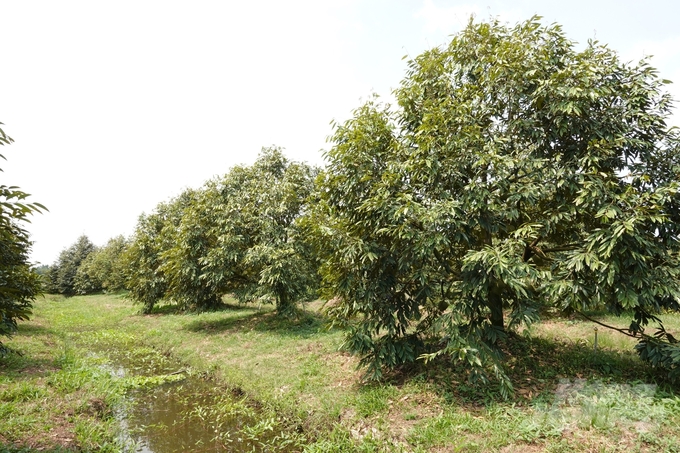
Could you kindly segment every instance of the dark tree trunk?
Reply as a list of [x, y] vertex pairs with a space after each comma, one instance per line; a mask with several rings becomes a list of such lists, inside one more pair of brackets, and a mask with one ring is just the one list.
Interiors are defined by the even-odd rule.
[[[493, 326], [504, 330], [503, 306], [501, 294], [501, 289], [498, 282], [492, 276], [490, 284], [488, 298], [488, 307], [490, 310], [490, 321]], [[488, 247], [492, 246], [492, 235], [489, 231], [485, 231], [484, 238], [484, 242]]]
[[490, 292], [488, 298], [488, 304], [490, 311], [490, 320], [492, 325], [501, 329], [504, 330], [504, 324], [503, 307], [501, 295], [496, 287], [493, 287]]
[[292, 307], [292, 305], [286, 292], [282, 291], [277, 294], [277, 305], [276, 310], [278, 315], [288, 314]]

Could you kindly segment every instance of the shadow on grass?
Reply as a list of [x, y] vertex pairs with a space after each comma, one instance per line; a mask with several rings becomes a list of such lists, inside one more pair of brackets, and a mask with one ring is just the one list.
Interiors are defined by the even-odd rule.
[[503, 347], [505, 355], [505, 371], [512, 381], [515, 392], [509, 400], [504, 400], [493, 377], [487, 385], [470, 383], [468, 370], [444, 358], [433, 361], [426, 366], [420, 362], [400, 370], [388, 376], [388, 382], [398, 386], [408, 382], [421, 382], [427, 385], [447, 401], [473, 409], [501, 403], [521, 405], [539, 402], [552, 402], [559, 379], [598, 379], [606, 382], [629, 383], [643, 382], [657, 384], [660, 390], [669, 394], [677, 394], [679, 389], [665, 378], [663, 373], [642, 362], [633, 351], [593, 350], [591, 346], [576, 342], [551, 340], [543, 338], [528, 338], [516, 336], [510, 338]]
[[20, 350], [12, 349], [9, 354], [0, 358], [0, 375], [4, 375], [18, 380], [31, 379], [39, 375], [45, 375], [58, 369], [53, 359], [48, 359], [32, 356]]
[[43, 326], [32, 323], [27, 324], [18, 324], [18, 330], [16, 335], [25, 336], [30, 336], [52, 334], [53, 332], [52, 330]]
[[328, 332], [326, 328], [327, 322], [325, 317], [318, 313], [300, 309], [291, 314], [284, 317], [272, 311], [263, 312], [241, 313], [215, 320], [196, 320], [188, 324], [185, 328], [192, 332], [211, 334], [244, 330], [254, 330], [260, 332], [266, 332], [288, 337], [306, 338]]
[[180, 314], [193, 315], [203, 313], [221, 312], [224, 311], [233, 312], [253, 310], [255, 309], [252, 305], [229, 303], [222, 303], [212, 308], [199, 310], [183, 309], [177, 305], [170, 303], [166, 303], [164, 304], [158, 304], [154, 306], [150, 313], [145, 314], [148, 315], [182, 315]]
[[[8, 348], [8, 352], [5, 356], [0, 356], [0, 374], [11, 376], [14, 378], [30, 378], [37, 374], [42, 374], [57, 369], [52, 357], [45, 357], [46, 353], [35, 349], [32, 345], [25, 343], [18, 342], [18, 344], [5, 344]], [[25, 337], [29, 338], [44, 337], [35, 341], [41, 341], [49, 347], [56, 347], [52, 338], [52, 331], [45, 327], [33, 324], [20, 324], [18, 332], [10, 338], [17, 338]]]

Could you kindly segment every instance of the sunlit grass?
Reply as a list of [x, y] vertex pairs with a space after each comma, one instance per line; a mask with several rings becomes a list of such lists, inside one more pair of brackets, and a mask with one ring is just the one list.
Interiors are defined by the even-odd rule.
[[[502, 399], [493, 385], [480, 387], [469, 384], [464, 369], [443, 360], [402, 370], [380, 384], [361, 384], [356, 358], [339, 350], [344, 334], [341, 330], [328, 330], [318, 303], [309, 304], [296, 318], [277, 318], [271, 307], [243, 306], [230, 299], [224, 310], [202, 313], [175, 313], [171, 307], [161, 307], [150, 315], [139, 315], [139, 309], [120, 296], [48, 297], [37, 302], [34, 317], [9, 344], [24, 352], [24, 356], [9, 356], [0, 369], [0, 442], [30, 441], [36, 429], [49, 433], [66, 425], [74, 441], [61, 445], [98, 445], [105, 450], [110, 447], [112, 427], [106, 425], [107, 414], [91, 416], [87, 398], [101, 398], [109, 408], [121, 389], [98, 374], [97, 356], [81, 357], [83, 351], [114, 346], [134, 361], [143, 356], [149, 367], [161, 367], [168, 356], [185, 364], [188, 369], [209, 374], [217, 384], [257, 402], [264, 417], [250, 428], [254, 437], [276, 425], [295, 427], [276, 442], [305, 442], [307, 452], [556, 451], [680, 451], [680, 401], [671, 386], [639, 360], [632, 349], [636, 341], [598, 325], [596, 350], [594, 324], [578, 318], [553, 318], [533, 326], [530, 337], [512, 337], [505, 347], [507, 370], [516, 389], [510, 401]], [[227, 416], [236, 402], [212, 406], [198, 406], [190, 417]], [[61, 413], [73, 413], [65, 424], [39, 412], [37, 404], [47, 404]], [[599, 316], [603, 323], [627, 328], [627, 317]], [[680, 327], [679, 315], [663, 315], [668, 330]], [[64, 394], [73, 399], [66, 405]]]
[[121, 450], [116, 435], [118, 424], [113, 415], [113, 407], [119, 403], [122, 396], [122, 389], [94, 362], [77, 350], [70, 348], [64, 337], [51, 329], [47, 319], [37, 312], [31, 324], [22, 327], [21, 332], [7, 343], [22, 355], [13, 354], [0, 361], [0, 451], [21, 451], [27, 449], [46, 451], [68, 451], [78, 449], [89, 451], [115, 452]]

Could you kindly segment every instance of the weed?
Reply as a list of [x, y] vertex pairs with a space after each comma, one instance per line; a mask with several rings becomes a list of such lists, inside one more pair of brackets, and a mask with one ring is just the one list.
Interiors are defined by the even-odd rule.
[[48, 394], [47, 390], [43, 387], [33, 382], [26, 382], [24, 381], [0, 391], [0, 401], [11, 402], [24, 402], [37, 399], [45, 398]]
[[394, 386], [388, 385], [368, 385], [361, 388], [355, 400], [355, 408], [358, 415], [365, 417], [369, 417], [387, 410], [397, 396], [398, 392]]

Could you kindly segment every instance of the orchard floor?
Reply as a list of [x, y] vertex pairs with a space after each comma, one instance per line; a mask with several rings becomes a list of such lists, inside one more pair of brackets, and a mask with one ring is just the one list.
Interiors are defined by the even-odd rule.
[[[20, 324], [19, 334], [3, 342], [20, 353], [0, 359], [0, 451], [134, 451], [121, 434], [121, 414], [130, 409], [131, 391], [165, 389], [166, 398], [188, 376], [205, 381], [205, 398], [199, 397], [181, 418], [214, 426], [216, 443], [212, 451], [235, 451], [236, 444], [257, 451], [359, 452], [542, 452], [680, 452], [680, 394], [634, 356], [631, 340], [618, 333], [598, 329], [598, 349], [593, 351], [594, 325], [577, 319], [551, 318], [532, 328], [532, 337], [516, 336], [507, 345], [507, 366], [516, 391], [513, 397], [504, 401], [493, 384], [479, 388], [468, 383], [463, 371], [445, 362], [417, 366], [394, 374], [380, 384], [362, 384], [357, 359], [341, 350], [344, 332], [327, 328], [318, 302], [307, 304], [296, 319], [277, 318], [269, 307], [241, 306], [228, 300], [223, 310], [197, 314], [177, 314], [169, 307], [159, 307], [153, 314], [144, 315], [122, 295], [102, 295], [68, 298], [49, 295], [36, 300], [32, 320]], [[143, 363], [171, 360], [178, 373], [121, 376], [111, 371], [115, 359], [109, 350]], [[244, 411], [255, 417], [228, 434], [221, 421]], [[680, 316], [665, 316], [667, 329], [675, 334], [680, 327]], [[598, 317], [611, 325], [626, 326], [624, 318]]]

